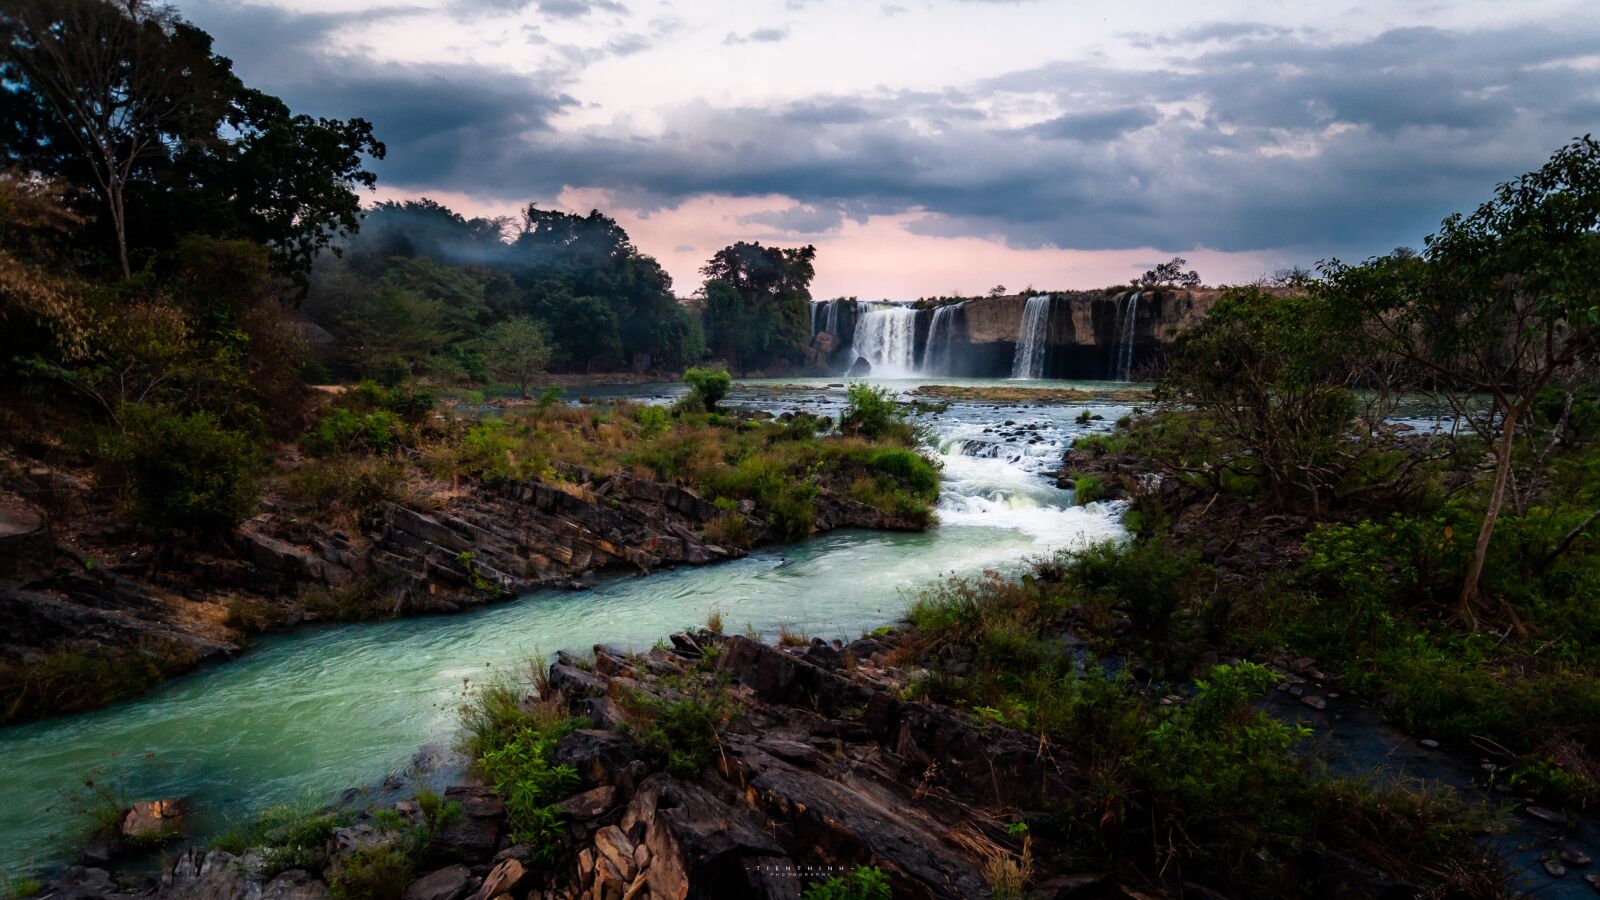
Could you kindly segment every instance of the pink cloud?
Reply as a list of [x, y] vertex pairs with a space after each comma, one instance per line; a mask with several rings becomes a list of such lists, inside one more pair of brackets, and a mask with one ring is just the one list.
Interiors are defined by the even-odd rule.
[[[769, 226], [750, 224], [745, 217], [793, 208], [797, 202], [781, 195], [753, 197], [698, 195], [669, 208], [646, 211], [623, 206], [610, 191], [598, 188], [567, 188], [548, 206], [583, 214], [596, 208], [618, 220], [641, 250], [657, 258], [672, 276], [679, 296], [693, 294], [702, 280], [698, 269], [716, 250], [741, 239], [781, 245], [814, 244], [818, 250], [814, 297], [849, 296], [866, 298], [913, 299], [920, 296], [981, 293], [1000, 283], [1014, 291], [1030, 286], [1043, 290], [1088, 289], [1125, 282], [1154, 262], [1181, 255], [1210, 283], [1243, 282], [1298, 261], [1270, 253], [1227, 253], [1198, 248], [1177, 249], [1145, 247], [1111, 250], [1011, 247], [998, 238], [917, 234], [909, 226], [931, 216], [922, 212], [872, 216], [861, 222], [847, 218], [837, 230], [819, 234], [784, 233]], [[448, 192], [431, 192], [427, 195], [466, 216], [515, 216], [524, 205]], [[395, 200], [418, 196], [409, 192], [379, 189], [376, 199]]]

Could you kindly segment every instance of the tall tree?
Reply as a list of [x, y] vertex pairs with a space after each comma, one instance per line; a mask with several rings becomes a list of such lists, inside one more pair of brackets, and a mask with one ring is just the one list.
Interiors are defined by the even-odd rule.
[[797, 360], [809, 335], [809, 285], [814, 275], [815, 248], [809, 245], [798, 248], [763, 247], [760, 243], [738, 242], [716, 253], [700, 271], [707, 277], [706, 285], [708, 338], [714, 350], [736, 366], [746, 367], [758, 361], [772, 359]]
[[[1516, 435], [1543, 390], [1600, 359], [1600, 214], [1600, 143], [1587, 135], [1560, 149], [1543, 168], [1497, 187], [1493, 198], [1468, 215], [1451, 215], [1428, 241], [1423, 255], [1395, 254], [1354, 267], [1331, 263], [1325, 271], [1332, 286], [1348, 302], [1359, 305], [1382, 348], [1412, 363], [1455, 401], [1459, 415], [1483, 436], [1496, 469], [1459, 599], [1462, 615], [1475, 621], [1484, 562], [1513, 470]], [[1505, 607], [1514, 627], [1521, 629], [1514, 610]], [[1488, 397], [1486, 409], [1474, 398]]]
[[[126, 194], [138, 166], [147, 159], [164, 155], [168, 137], [208, 126], [212, 135], [222, 114], [217, 82], [223, 74], [209, 53], [209, 38], [202, 39], [168, 6], [134, 0], [14, 0], [0, 16], [5, 52], [0, 79], [19, 87], [11, 93], [32, 95], [34, 125], [47, 116], [58, 125], [101, 199], [115, 234], [118, 258], [124, 277], [131, 273], [128, 249]], [[36, 148], [59, 154], [65, 148], [49, 146], [49, 137], [35, 135]]]
[[279, 269], [303, 277], [312, 257], [339, 232], [354, 231], [360, 217], [355, 187], [372, 186], [375, 177], [362, 169], [364, 158], [383, 158], [384, 148], [363, 119], [345, 121], [293, 116], [280, 100], [245, 87], [233, 73], [230, 61], [213, 53], [211, 36], [181, 18], [171, 6], [144, 0], [9, 0], [0, 7], [0, 148], [11, 166], [87, 187], [124, 277], [131, 273], [133, 252], [140, 244], [170, 251], [178, 234], [194, 231], [270, 244]]

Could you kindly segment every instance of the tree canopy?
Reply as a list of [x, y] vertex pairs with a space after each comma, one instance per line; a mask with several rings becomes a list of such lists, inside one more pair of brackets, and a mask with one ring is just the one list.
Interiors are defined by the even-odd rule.
[[15, 0], [0, 10], [0, 148], [7, 166], [72, 185], [66, 200], [78, 213], [92, 216], [91, 236], [113, 256], [124, 278], [153, 251], [171, 251], [182, 232], [253, 240], [271, 246], [278, 270], [303, 278], [314, 256], [339, 233], [355, 231], [361, 214], [356, 188], [372, 186], [376, 176], [364, 169], [366, 159], [382, 159], [385, 149], [365, 120], [316, 119], [292, 113], [281, 100], [245, 86], [233, 73], [231, 61], [212, 52], [212, 38], [166, 5], [138, 0]]

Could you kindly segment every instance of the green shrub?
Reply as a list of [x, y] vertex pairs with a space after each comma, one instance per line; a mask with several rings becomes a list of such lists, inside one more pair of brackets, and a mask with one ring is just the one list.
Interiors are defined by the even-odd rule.
[[837, 875], [807, 887], [803, 895], [804, 900], [888, 900], [892, 895], [889, 878], [881, 869], [874, 867], [858, 867], [848, 875]]
[[247, 435], [227, 429], [210, 413], [179, 414], [160, 408], [143, 407], [125, 417], [130, 424], [125, 453], [138, 519], [147, 525], [213, 535], [226, 531], [254, 513], [265, 463], [259, 448]]
[[385, 387], [371, 380], [364, 380], [350, 393], [351, 399], [360, 409], [389, 411], [399, 416], [411, 425], [421, 424], [438, 405], [439, 395], [437, 391], [409, 380], [392, 387]]
[[316, 424], [301, 437], [300, 444], [302, 450], [310, 456], [321, 457], [360, 452], [378, 454], [389, 453], [401, 444], [405, 437], [404, 422], [397, 413], [382, 409], [363, 414], [354, 413], [347, 409], [335, 407], [327, 411]]
[[1106, 491], [1104, 481], [1096, 475], [1080, 475], [1074, 481], [1074, 502], [1078, 505], [1086, 505], [1104, 498]]
[[38, 878], [22, 876], [9, 876], [3, 884], [3, 890], [0, 890], [0, 896], [7, 900], [27, 900], [42, 893], [44, 889], [44, 882]]
[[683, 378], [685, 383], [689, 386], [691, 399], [709, 412], [716, 411], [720, 402], [725, 398], [731, 388], [732, 380], [731, 375], [725, 370], [706, 367], [691, 367], [685, 371]]
[[641, 404], [635, 408], [634, 413], [635, 421], [639, 424], [641, 436], [648, 439], [658, 436], [670, 427], [671, 417], [669, 413], [664, 407], [648, 404]]
[[399, 846], [365, 847], [343, 856], [329, 883], [329, 892], [334, 900], [402, 900], [415, 868], [413, 861]]
[[847, 404], [840, 421], [841, 432], [860, 436], [870, 440], [893, 440], [911, 445], [917, 441], [915, 430], [907, 423], [905, 411], [888, 389], [876, 388], [864, 382], [852, 382], [847, 389]]
[[1196, 595], [1202, 570], [1194, 554], [1178, 552], [1158, 540], [1098, 543], [1070, 555], [1065, 562], [1066, 574], [1070, 581], [1104, 604], [1125, 608], [1135, 634], [1149, 642], [1156, 652], [1171, 634], [1175, 616]]
[[670, 699], [635, 692], [626, 698], [627, 708], [644, 722], [640, 727], [630, 727], [641, 744], [672, 774], [687, 779], [695, 777], [713, 758], [720, 739], [720, 730], [734, 711], [733, 702], [720, 685], [710, 686], [697, 682], [690, 687], [685, 697]]
[[571, 793], [580, 782], [573, 767], [553, 764], [554, 747], [559, 740], [582, 725], [581, 718], [558, 716], [536, 717], [522, 710], [520, 697], [507, 681], [498, 681], [482, 687], [474, 701], [462, 711], [463, 745], [473, 756], [480, 774], [504, 799], [512, 841], [531, 845], [530, 859], [540, 862], [553, 861], [564, 841], [565, 829], [555, 802]]

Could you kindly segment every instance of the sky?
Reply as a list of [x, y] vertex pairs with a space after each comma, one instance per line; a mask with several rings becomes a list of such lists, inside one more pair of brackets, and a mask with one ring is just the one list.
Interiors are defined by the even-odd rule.
[[901, 298], [1010, 289], [1092, 288], [1122, 282], [1177, 254], [1210, 283], [1236, 282], [1333, 257], [1354, 260], [1421, 242], [1448, 213], [1472, 209], [1500, 182], [1535, 168], [1572, 137], [1600, 129], [1600, 12], [1593, 1], [1153, 0], [489, 0], [176, 0], [181, 13], [211, 33], [247, 83], [282, 97], [299, 113], [369, 119], [388, 148], [372, 200], [431, 197], [466, 215], [510, 215], [527, 205], [612, 215], [672, 274], [678, 295], [694, 293], [707, 257], [735, 239], [819, 248], [813, 295]]

